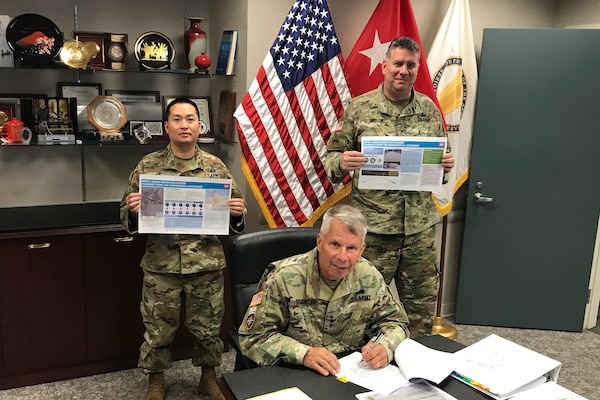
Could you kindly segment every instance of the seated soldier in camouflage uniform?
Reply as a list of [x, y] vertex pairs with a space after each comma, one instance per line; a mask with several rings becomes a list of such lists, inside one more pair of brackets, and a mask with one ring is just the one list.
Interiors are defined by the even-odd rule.
[[[372, 264], [361, 256], [365, 248], [366, 222], [360, 211], [350, 205], [336, 205], [325, 213], [315, 249], [303, 254], [290, 257], [270, 264], [263, 275], [239, 331], [240, 342], [243, 354], [260, 365], [270, 365], [282, 361], [295, 364], [301, 364], [324, 375], [337, 374], [341, 368], [335, 353], [360, 350], [365, 361], [373, 368], [382, 368], [392, 360], [395, 349], [400, 342], [408, 337], [408, 319], [402, 304], [393, 297], [382, 276]], [[384, 333], [383, 339], [369, 351], [372, 343], [364, 340], [367, 329], [371, 329], [374, 335]]]

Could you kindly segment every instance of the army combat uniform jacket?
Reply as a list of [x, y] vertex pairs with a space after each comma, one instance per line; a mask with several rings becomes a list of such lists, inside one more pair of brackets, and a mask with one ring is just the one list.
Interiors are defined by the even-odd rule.
[[[346, 110], [342, 119], [341, 129], [334, 131], [327, 145], [326, 171], [332, 181], [340, 183], [346, 174], [341, 171], [339, 164], [342, 153], [349, 150], [361, 151], [361, 136], [412, 136], [445, 137], [441, 116], [435, 104], [426, 96], [413, 90], [410, 101], [401, 111], [383, 95], [383, 85], [376, 89], [353, 99]], [[366, 218], [369, 232], [379, 234], [403, 234], [410, 235], [418, 233], [436, 224], [440, 218], [430, 192], [388, 190], [358, 190], [358, 171], [355, 171], [353, 181], [352, 204], [360, 210]]]
[[[141, 265], [143, 269], [150, 272], [187, 274], [219, 270], [225, 268], [225, 258], [221, 242], [215, 235], [178, 235], [154, 234], [147, 237], [146, 251], [141, 261]], [[226, 166], [218, 157], [200, 150], [197, 145], [193, 159], [183, 161], [176, 159], [169, 144], [165, 149], [154, 152], [144, 156], [129, 176], [129, 184], [120, 204], [120, 215], [122, 224], [129, 233], [136, 233], [138, 216], [130, 214], [126, 201], [126, 196], [133, 192], [139, 192], [139, 175], [145, 174], [208, 178], [233, 179], [232, 198], [244, 198]], [[243, 218], [236, 222], [232, 217], [231, 231], [238, 232], [243, 231]]]
[[386, 333], [382, 341], [390, 362], [398, 344], [408, 336], [408, 319], [402, 305], [393, 298], [381, 275], [370, 262], [363, 258], [358, 261], [354, 270], [340, 282], [333, 292], [320, 277], [317, 262], [317, 248], [309, 252], [278, 261], [269, 265], [258, 285], [258, 293], [254, 296], [238, 332], [243, 354], [260, 365], [272, 365], [280, 360], [295, 364], [302, 364], [306, 352], [312, 347], [324, 347], [334, 353], [360, 349], [366, 343], [364, 339], [367, 328], [371, 329], [373, 334]]

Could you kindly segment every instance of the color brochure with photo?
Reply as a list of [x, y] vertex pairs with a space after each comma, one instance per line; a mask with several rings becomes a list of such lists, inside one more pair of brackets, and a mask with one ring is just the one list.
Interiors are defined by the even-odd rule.
[[359, 173], [358, 189], [422, 191], [432, 191], [439, 190], [442, 184], [444, 172], [441, 162], [443, 154], [446, 150], [447, 139], [443, 137], [418, 137], [402, 136], [396, 137], [374, 136], [363, 136], [361, 140], [362, 152], [366, 157], [366, 161]]
[[229, 225], [230, 213], [228, 201], [231, 196], [232, 183], [231, 179], [209, 179], [188, 177], [142, 174], [140, 178], [141, 208], [139, 212], [139, 233], [226, 235], [229, 233]]

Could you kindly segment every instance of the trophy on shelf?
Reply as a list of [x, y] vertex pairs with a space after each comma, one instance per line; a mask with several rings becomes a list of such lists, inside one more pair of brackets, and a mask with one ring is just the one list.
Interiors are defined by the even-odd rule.
[[127, 123], [126, 108], [115, 96], [103, 96], [101, 95], [94, 98], [91, 103], [87, 106], [88, 115], [88, 119], [91, 125], [97, 129], [101, 142], [115, 142], [125, 140], [120, 130]]

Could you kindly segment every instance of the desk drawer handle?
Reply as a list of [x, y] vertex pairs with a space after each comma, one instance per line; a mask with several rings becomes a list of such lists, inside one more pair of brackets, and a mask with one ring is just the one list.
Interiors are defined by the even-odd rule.
[[40, 243], [30, 244], [28, 245], [28, 249], [34, 250], [37, 249], [42, 249], [49, 248], [51, 245], [51, 243], [47, 242], [45, 243]]
[[132, 242], [134, 241], [134, 237], [130, 236], [128, 237], [122, 237], [114, 238], [114, 242], [117, 243]]

